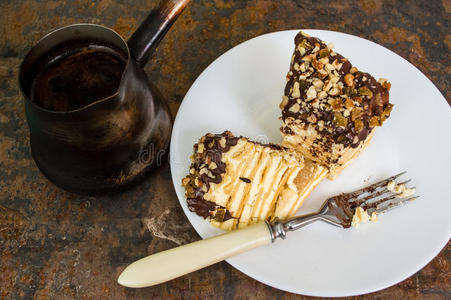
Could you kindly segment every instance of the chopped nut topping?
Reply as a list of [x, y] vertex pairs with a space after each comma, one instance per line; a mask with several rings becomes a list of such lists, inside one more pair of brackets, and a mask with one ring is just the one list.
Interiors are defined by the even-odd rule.
[[319, 51], [320, 47], [321, 46], [317, 43], [312, 51], [312, 53], [315, 53]]
[[313, 61], [312, 59], [312, 66], [316, 69], [322, 69], [324, 66], [324, 64], [314, 59]]
[[358, 89], [359, 94], [364, 95], [362, 96], [366, 96], [371, 99], [373, 97], [373, 93], [370, 89], [365, 86], [363, 86]]
[[313, 47], [308, 40], [309, 39], [303, 39], [301, 43], [300, 42], [300, 47], [302, 47], [306, 49], [307, 50], [311, 50]]
[[294, 112], [292, 113], [296, 113], [299, 112], [300, 108], [300, 105], [297, 103], [294, 104], [294, 105], [290, 107], [289, 111]]
[[340, 70], [342, 66], [342, 64], [338, 62], [338, 61], [336, 58], [332, 64], [335, 68], [336, 70]]
[[[326, 55], [326, 57], [323, 57], [318, 60], [318, 61], [324, 65], [329, 63], [329, 59]], [[321, 56], [321, 51], [320, 53], [320, 58]]]
[[342, 103], [341, 99], [337, 98], [329, 98], [328, 102], [331, 106], [333, 110], [340, 110], [342, 106], [343, 103]]
[[182, 184], [183, 186], [187, 186], [190, 181], [190, 178], [188, 177], [186, 177], [182, 179]]
[[345, 106], [348, 110], [352, 110], [353, 106], [354, 108], [354, 104], [353, 102], [350, 98], [346, 98], [345, 102]]
[[346, 127], [348, 120], [339, 112], [335, 112], [334, 115], [334, 120], [333, 120], [336, 126], [345, 127]]
[[223, 136], [219, 141], [220, 146], [223, 148], [227, 147], [226, 146], [226, 140]]
[[363, 128], [364, 125], [362, 121], [363, 120], [357, 119], [355, 120], [354, 121], [354, 127], [356, 132], [360, 132]]
[[300, 70], [301, 72], [305, 72], [306, 70], [306, 64], [304, 63], [300, 65]]
[[319, 78], [321, 79], [325, 79], [328, 75], [328, 73], [323, 69], [321, 69], [317, 71], [318, 75]]
[[380, 121], [380, 118], [378, 116], [375, 116], [371, 117], [371, 118], [369, 122], [369, 126], [372, 127], [380, 126], [382, 125]]
[[386, 120], [385, 119], [389, 117], [392, 109], [394, 105], [390, 103], [388, 103], [386, 107], [383, 111], [381, 115], [381, 120], [382, 122]]
[[299, 48], [297, 48], [301, 55], [304, 55], [306, 51], [305, 47], [304, 49], [300, 44], [298, 47]]
[[337, 83], [339, 81], [340, 77], [333, 74], [329, 74], [330, 81], [333, 83]]
[[354, 85], [354, 76], [351, 74], [346, 74], [344, 77], [344, 81], [346, 85], [350, 87], [354, 87], [355, 83]]
[[203, 153], [204, 149], [204, 144], [203, 143], [199, 143], [198, 146], [198, 151], [197, 149], [198, 153]]
[[307, 90], [306, 94], [307, 98], [305, 99], [308, 101], [314, 99], [317, 95], [317, 93], [314, 86], [309, 86], [311, 87]]
[[326, 80], [326, 81], [323, 87], [323, 91], [327, 92], [332, 88], [333, 84], [331, 80]]
[[291, 94], [292, 98], [299, 98], [301, 95], [300, 90], [300, 86], [299, 82], [296, 81], [293, 86], [293, 90]]
[[319, 103], [318, 99], [314, 99], [311, 103], [312, 107], [317, 108], [319, 108]]
[[376, 82], [380, 82], [378, 83], [382, 84], [387, 81], [389, 80], [385, 78], [378, 78], [380, 79]]
[[[306, 69], [306, 72], [303, 72], [301, 77], [300, 75], [300, 80], [306, 79], [308, 77], [314, 72], [314, 69], [311, 67], [309, 67], [307, 71]], [[304, 78], [301, 78], [302, 77]]]
[[325, 65], [325, 67], [328, 72], [333, 72], [331, 71], [335, 70], [335, 67], [331, 64], [329, 63]]
[[287, 96], [283, 96], [282, 99], [282, 101], [279, 106], [280, 108], [281, 109], [282, 109], [286, 106], [288, 102], [288, 98]]
[[391, 84], [392, 83], [388, 82], [388, 80], [384, 78], [380, 78], [378, 81], [382, 86], [384, 89], [389, 90], [390, 90], [391, 86]]
[[358, 97], [358, 96], [354, 98], [355, 101], [360, 105], [361, 105], [363, 101], [362, 97]]
[[320, 80], [315, 78], [316, 79], [313, 79], [312, 83], [315, 87], [316, 88], [320, 90], [321, 90], [324, 85], [324, 82]]
[[215, 177], [210, 170], [208, 170], [207, 175], [207, 176], [211, 178], [215, 178]]
[[340, 91], [337, 87], [333, 87], [328, 93], [330, 94], [328, 95], [334, 96], [338, 95]]
[[307, 55], [302, 58], [303, 61], [311, 62], [313, 58], [314, 60], [315, 56], [316, 55], [311, 54], [309, 55]]
[[318, 97], [320, 100], [326, 98], [328, 94], [327, 93], [326, 91], [321, 91], [320, 93], [319, 91]]
[[312, 123], [316, 123], [317, 119], [316, 115], [313, 114], [311, 115], [307, 118], [308, 121]]

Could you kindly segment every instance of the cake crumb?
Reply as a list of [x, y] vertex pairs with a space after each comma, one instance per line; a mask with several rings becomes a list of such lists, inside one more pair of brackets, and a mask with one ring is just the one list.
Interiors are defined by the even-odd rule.
[[365, 210], [361, 207], [357, 207], [352, 220], [352, 225], [354, 228], [358, 228], [361, 223], [364, 223], [370, 220], [370, 216], [368, 214], [366, 210]]
[[371, 214], [370, 221], [376, 222], [378, 220], [376, 212], [374, 212]]
[[393, 180], [387, 184], [387, 189], [392, 192], [395, 193], [397, 198], [406, 198], [414, 194], [416, 190], [415, 188], [408, 188], [403, 184], [395, 184], [397, 183]]

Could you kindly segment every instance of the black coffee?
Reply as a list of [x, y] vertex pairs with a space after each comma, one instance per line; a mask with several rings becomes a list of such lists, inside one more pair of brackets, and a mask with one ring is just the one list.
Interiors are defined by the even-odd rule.
[[99, 100], [112, 95], [117, 92], [121, 78], [123, 72], [126, 64], [126, 55], [119, 50], [109, 46], [89, 41], [78, 41], [59, 47], [42, 60], [35, 70], [37, 70], [31, 88], [31, 100], [43, 108], [54, 111], [69, 111], [79, 109]]

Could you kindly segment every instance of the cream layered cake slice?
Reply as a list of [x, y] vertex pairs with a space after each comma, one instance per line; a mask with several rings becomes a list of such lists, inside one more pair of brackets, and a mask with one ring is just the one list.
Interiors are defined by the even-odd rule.
[[188, 175], [182, 180], [182, 184], [185, 188], [188, 206], [190, 210], [207, 219], [215, 226], [228, 230], [245, 227], [250, 224], [275, 218], [286, 219], [293, 216], [305, 198], [322, 179], [327, 173], [326, 169], [316, 164], [305, 164], [302, 155], [295, 151], [278, 145], [257, 143], [243, 137], [235, 137], [229, 130], [221, 134], [208, 134], [200, 138], [199, 142], [194, 145], [194, 152], [191, 158], [192, 163]]
[[393, 105], [389, 103], [389, 95], [390, 83], [384, 79], [377, 81], [370, 74], [360, 71], [350, 63], [350, 61], [334, 51], [332, 45], [327, 45], [319, 39], [300, 32], [295, 38], [295, 49], [292, 57], [283, 99], [280, 105], [283, 123], [281, 130], [283, 137], [282, 145], [294, 149], [303, 155], [308, 159], [329, 169], [329, 178], [333, 178], [343, 170], [369, 143], [374, 133], [376, 127], [381, 126], [390, 115]]

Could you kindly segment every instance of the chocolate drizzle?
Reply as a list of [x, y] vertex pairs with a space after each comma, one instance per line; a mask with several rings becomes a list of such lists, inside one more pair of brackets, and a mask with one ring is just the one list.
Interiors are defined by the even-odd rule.
[[186, 190], [187, 201], [189, 210], [205, 218], [211, 218], [221, 222], [229, 220], [233, 217], [226, 208], [215, 203], [205, 199], [204, 196], [210, 188], [210, 183], [218, 184], [222, 181], [222, 177], [226, 170], [226, 165], [222, 160], [222, 154], [230, 150], [231, 147], [236, 145], [240, 138], [234, 136], [230, 131], [226, 131], [221, 134], [208, 134], [201, 138], [199, 142], [194, 145], [194, 153], [192, 157], [192, 163], [190, 169], [190, 174], [181, 181]]
[[[286, 102], [281, 104], [282, 112], [282, 119], [285, 124], [281, 129], [284, 134], [293, 135], [293, 131], [285, 121], [289, 118], [300, 121], [306, 127], [312, 124], [322, 137], [322, 143], [326, 150], [330, 150], [333, 143], [337, 143], [356, 148], [364, 141], [375, 127], [382, 125], [383, 121], [389, 117], [392, 106], [388, 101], [390, 84], [377, 82], [370, 74], [358, 71], [346, 58], [335, 52], [319, 39], [305, 35], [301, 32], [295, 38], [295, 48], [285, 89]], [[320, 80], [325, 86], [330, 79], [331, 83], [334, 76], [339, 81], [334, 83], [334, 94], [330, 89], [326, 89], [327, 94], [322, 98], [317, 97], [309, 98], [306, 93], [313, 85], [313, 80]], [[295, 83], [299, 88], [299, 92], [293, 93]], [[321, 63], [321, 59], [330, 61], [328, 63]], [[315, 94], [320, 92], [317, 88]]]

